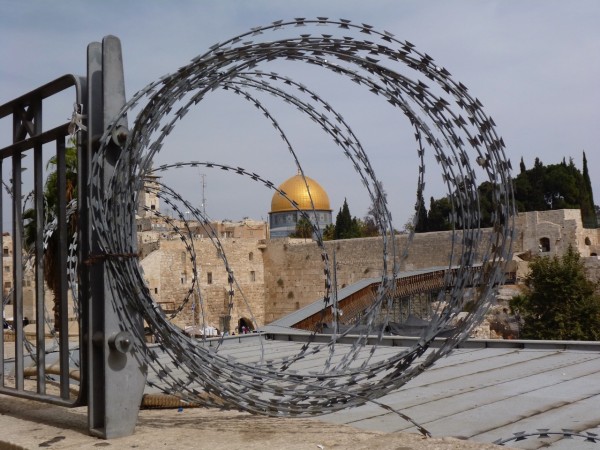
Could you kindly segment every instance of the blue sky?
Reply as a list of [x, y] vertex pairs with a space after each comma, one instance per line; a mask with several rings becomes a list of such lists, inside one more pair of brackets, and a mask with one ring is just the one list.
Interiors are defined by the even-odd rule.
[[[600, 204], [600, 37], [600, 2], [594, 0], [569, 2], [553, 0], [446, 0], [302, 1], [175, 1], [142, 0], [118, 1], [0, 1], [0, 105], [65, 73], [85, 74], [86, 45], [112, 33], [122, 40], [128, 96], [165, 74], [173, 72], [213, 44], [278, 19], [324, 16], [367, 23], [411, 42], [450, 71], [454, 79], [463, 82], [482, 103], [487, 114], [493, 117], [507, 146], [507, 154], [516, 169], [521, 156], [529, 168], [537, 156], [548, 165], [572, 157], [580, 169], [582, 150], [586, 152], [596, 200]], [[196, 160], [222, 161], [259, 172], [277, 184], [295, 174], [294, 166], [269, 124], [263, 121], [245, 101], [231, 94], [221, 93], [203, 103], [166, 143], [158, 162]], [[326, 85], [317, 72], [305, 68], [280, 64], [274, 67], [309, 85], [325, 89], [318, 92], [344, 114], [363, 142], [390, 201], [395, 227], [401, 228], [413, 211], [417, 163], [409, 129], [384, 106], [380, 108], [363, 93]], [[297, 113], [281, 111], [282, 124], [296, 147], [306, 152], [306, 173], [320, 182], [329, 194], [334, 215], [346, 197], [353, 215], [364, 216], [370, 202], [344, 161], [330, 156], [329, 145], [310, 121], [303, 120]], [[210, 171], [196, 169], [163, 177], [195, 205], [201, 204], [200, 173], [205, 175], [206, 212], [216, 219], [266, 218], [272, 194], [260, 186]], [[432, 164], [428, 164], [427, 196], [440, 196], [445, 192]], [[58, 103], [55, 111], [49, 111], [48, 124], [69, 118], [70, 108]], [[0, 119], [0, 147], [9, 144], [10, 125]]]

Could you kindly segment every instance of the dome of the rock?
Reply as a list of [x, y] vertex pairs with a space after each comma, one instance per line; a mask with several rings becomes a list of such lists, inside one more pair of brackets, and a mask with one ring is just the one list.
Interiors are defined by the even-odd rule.
[[293, 211], [297, 208], [293, 206], [288, 199], [295, 201], [301, 210], [331, 210], [328, 195], [318, 182], [309, 177], [304, 177], [299, 174], [288, 179], [279, 186], [279, 190], [284, 191], [288, 198], [285, 197], [278, 192], [273, 195], [271, 203], [271, 212]]
[[322, 229], [332, 223], [332, 213], [328, 195], [321, 185], [312, 178], [298, 174], [283, 182], [278, 189], [286, 194], [285, 196], [278, 192], [273, 195], [269, 214], [270, 238], [287, 237], [296, 232], [296, 227], [305, 210], [310, 221]]

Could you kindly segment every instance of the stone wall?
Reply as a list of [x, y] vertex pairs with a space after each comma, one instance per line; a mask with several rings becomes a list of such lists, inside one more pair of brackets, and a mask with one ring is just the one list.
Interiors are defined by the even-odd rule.
[[[268, 240], [264, 255], [265, 270], [266, 316], [266, 323], [271, 322], [311, 303], [325, 295], [325, 266], [321, 255], [322, 251], [315, 242], [288, 238]], [[325, 248], [332, 272], [334, 249], [337, 266], [336, 276], [338, 289], [367, 278], [381, 277], [384, 269], [382, 237], [331, 241], [325, 242]], [[451, 232], [434, 232], [428, 233], [416, 234], [407, 256], [400, 265], [400, 271], [409, 271], [434, 267], [449, 267], [451, 260], [453, 265], [457, 265], [462, 254], [461, 247], [462, 233], [454, 233], [454, 252]], [[407, 243], [408, 235], [400, 235], [396, 237], [398, 257], [403, 253]], [[475, 256], [475, 262], [480, 262], [484, 246], [488, 241], [490, 230], [486, 230], [483, 235], [482, 246]], [[393, 267], [390, 249], [387, 269], [390, 274]]]
[[[248, 303], [258, 324], [264, 324], [264, 267], [260, 241], [255, 239], [222, 239], [223, 250], [235, 278], [233, 301], [229, 330], [225, 324], [230, 299], [228, 277], [224, 261], [211, 241], [207, 239], [194, 239], [193, 244], [196, 255], [198, 276], [200, 283], [200, 298], [194, 294], [185, 308], [174, 321], [181, 326], [193, 324], [192, 305], [196, 301], [199, 308], [204, 308], [207, 325], [218, 327], [221, 331], [233, 331], [241, 317], [252, 319]], [[141, 263], [148, 287], [155, 301], [161, 305], [165, 311], [171, 311], [177, 308], [193, 287], [193, 275], [192, 263], [183, 243], [180, 239], [161, 239], [157, 250], [149, 254]], [[202, 306], [198, 303], [201, 298]]]
[[584, 229], [582, 223], [580, 210], [553, 210], [549, 211], [520, 213], [516, 219], [517, 231], [514, 244], [514, 253], [529, 252], [534, 255], [540, 253], [540, 244], [542, 239], [548, 239], [550, 250], [546, 253], [551, 256], [563, 254], [570, 245], [578, 251], [583, 258], [600, 255], [600, 229]]
[[589, 279], [596, 283], [600, 283], [600, 257], [596, 256], [593, 256], [584, 258], [583, 259], [584, 266], [586, 270], [586, 273]]
[[3, 247], [3, 252], [2, 279], [3, 280], [2, 289], [3, 297], [9, 293], [13, 287], [13, 281], [12, 277], [13, 273], [13, 244], [12, 237], [9, 233], [4, 233], [2, 237]]
[[584, 258], [594, 253], [598, 254], [599, 248], [598, 229], [583, 229], [580, 210], [570, 209], [566, 210], [556, 210], [520, 213], [516, 220], [517, 235], [515, 241], [515, 252], [529, 252], [533, 254], [540, 253], [540, 244], [543, 239], [548, 239], [549, 251], [544, 253], [551, 255], [559, 255], [564, 253], [571, 244]]
[[[222, 240], [226, 256], [241, 290], [235, 286], [229, 331], [233, 331], [242, 317], [250, 319], [250, 309], [258, 325], [268, 323], [307, 305], [325, 295], [325, 277], [322, 250], [311, 240], [285, 238], [262, 241], [257, 239], [227, 238]], [[559, 210], [519, 214], [516, 220], [516, 232], [512, 250], [516, 254], [539, 254], [540, 239], [546, 238], [551, 245], [547, 255], [562, 254], [570, 244], [577, 248], [583, 257], [589, 257], [599, 246], [598, 230], [585, 230], [582, 226], [579, 210]], [[157, 301], [167, 310], [175, 309], [192, 286], [192, 266], [183, 244], [179, 239], [160, 239], [159, 249], [149, 254], [142, 262], [150, 290]], [[384, 269], [381, 237], [325, 242], [325, 250], [331, 265], [335, 249], [337, 285], [342, 288], [365, 278], [380, 277]], [[194, 239], [194, 246], [198, 255], [200, 286], [208, 324], [223, 330], [230, 297], [226, 270], [211, 241], [207, 239]], [[415, 235], [410, 250], [401, 265], [401, 270], [406, 271], [459, 264], [462, 253], [460, 232], [435, 232]], [[491, 235], [490, 229], [482, 231], [481, 247], [474, 253], [474, 261], [479, 262]], [[600, 260], [593, 257], [586, 259], [591, 275], [600, 280]], [[177, 319], [179, 325], [192, 324], [191, 301]], [[404, 252], [407, 236], [396, 236], [399, 255]], [[527, 272], [526, 261], [519, 266], [521, 277]], [[393, 266], [388, 255], [388, 271]]]

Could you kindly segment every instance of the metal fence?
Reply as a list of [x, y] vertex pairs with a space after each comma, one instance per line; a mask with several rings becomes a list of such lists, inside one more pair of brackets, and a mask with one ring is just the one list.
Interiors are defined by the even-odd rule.
[[[108, 438], [131, 434], [134, 429], [145, 381], [145, 372], [129, 352], [131, 335], [120, 326], [105, 280], [104, 261], [96, 257], [99, 252], [94, 227], [89, 218], [89, 181], [92, 159], [98, 146], [98, 138], [125, 102], [121, 41], [109, 35], [102, 41], [88, 45], [87, 76], [66, 75], [0, 106], [0, 119], [12, 116], [12, 143], [0, 150], [0, 173], [3, 192], [0, 198], [0, 243], [6, 264], [0, 272], [0, 284], [4, 290], [2, 310], [13, 316], [2, 323], [7, 327], [0, 337], [0, 393], [69, 407], [87, 405], [89, 430], [92, 435]], [[72, 119], [46, 131], [43, 127], [44, 105], [69, 89], [74, 90]], [[76, 150], [76, 162], [68, 161], [67, 143]], [[110, 176], [113, 162], [103, 161], [104, 176]], [[36, 312], [34, 318], [25, 316], [25, 292], [28, 296], [27, 308]], [[10, 215], [10, 226], [4, 227], [4, 215]], [[119, 145], [115, 140], [113, 154], [119, 154]], [[48, 166], [48, 146], [54, 146]], [[76, 187], [70, 172], [76, 171]], [[3, 278], [5, 273], [10, 274], [12, 266], [10, 281]], [[55, 310], [55, 318], [51, 317], [50, 310]], [[30, 193], [24, 185], [32, 185]]]
[[[0, 392], [17, 396], [68, 406], [82, 404], [82, 391], [73, 399], [70, 393], [69, 362], [69, 342], [67, 266], [68, 245], [59, 245], [55, 255], [45, 254], [44, 247], [48, 245], [48, 234], [52, 231], [59, 243], [68, 244], [67, 220], [65, 145], [69, 132], [69, 122], [45, 131], [42, 122], [45, 101], [54, 95], [71, 88], [75, 91], [73, 102], [80, 105], [85, 81], [80, 77], [66, 75], [53, 81], [0, 107], [0, 118], [12, 116], [13, 131], [12, 144], [0, 150], [0, 165], [7, 169], [10, 179], [5, 179], [4, 169], [1, 174], [3, 189], [1, 215], [7, 198], [11, 203], [11, 223], [8, 229], [0, 222], [1, 231], [0, 244], [3, 250], [4, 258], [12, 256], [12, 276], [10, 280], [4, 279], [5, 273], [10, 275], [9, 264], [0, 273], [0, 283], [4, 290], [3, 302], [8, 310], [12, 310], [11, 332], [0, 334], [0, 360], [4, 361], [0, 369]], [[57, 315], [59, 322], [53, 325], [60, 331], [53, 336], [48, 333], [46, 311], [49, 306], [44, 294], [44, 264], [53, 264], [58, 268], [57, 273], [54, 308], [62, 313]], [[44, 200], [43, 145], [53, 145], [55, 149], [53, 157], [56, 163], [56, 208], [49, 212]], [[33, 298], [35, 317], [30, 319], [24, 315], [25, 272], [28, 268], [33, 276]], [[28, 157], [33, 167], [32, 196], [23, 192], [23, 159]], [[35, 367], [36, 386], [25, 386], [24, 376], [26, 367]], [[49, 392], [47, 382], [49, 366], [53, 374], [58, 374], [58, 392]], [[4, 339], [14, 340], [14, 354], [6, 360]], [[27, 338], [24, 328], [28, 321], [35, 325], [35, 334]], [[81, 330], [74, 330], [74, 336], [82, 336]], [[54, 223], [43, 223], [50, 215]], [[46, 361], [47, 356], [53, 356], [53, 361]], [[10, 377], [6, 369], [11, 366]], [[10, 235], [12, 242], [5, 242]], [[80, 147], [77, 138], [74, 144]]]

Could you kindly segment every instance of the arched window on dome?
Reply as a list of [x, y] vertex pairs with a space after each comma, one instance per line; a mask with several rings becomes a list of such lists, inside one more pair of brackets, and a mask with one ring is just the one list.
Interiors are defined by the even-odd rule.
[[249, 252], [248, 257], [249, 261], [252, 261], [254, 256], [253, 253], [254, 252]]

